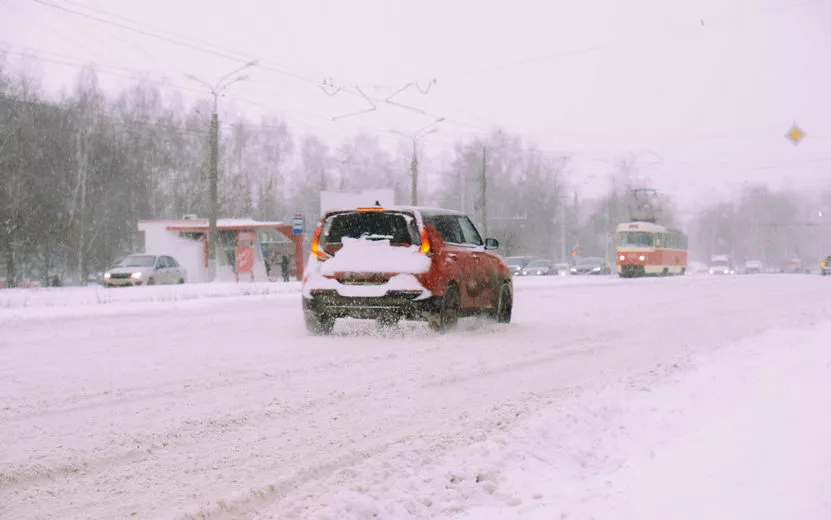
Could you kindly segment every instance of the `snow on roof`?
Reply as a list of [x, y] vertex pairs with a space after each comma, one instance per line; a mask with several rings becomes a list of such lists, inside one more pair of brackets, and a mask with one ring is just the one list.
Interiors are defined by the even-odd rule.
[[[251, 229], [274, 228], [287, 225], [280, 221], [259, 221], [248, 218], [225, 218], [223, 219], [217, 219], [217, 228], [221, 230], [240, 230]], [[209, 219], [201, 218], [197, 219], [153, 220], [139, 221], [139, 230], [149, 225], [162, 225], [171, 230], [207, 230], [209, 225]]]

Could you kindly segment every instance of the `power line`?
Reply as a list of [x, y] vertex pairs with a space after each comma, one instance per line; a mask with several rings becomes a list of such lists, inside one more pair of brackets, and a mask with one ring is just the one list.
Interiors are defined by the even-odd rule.
[[[251, 59], [220, 50], [211, 49], [204, 46], [190, 43], [181, 39], [152, 32], [116, 21], [111, 20], [92, 14], [86, 13], [42, 0], [31, 0], [35, 3], [73, 15], [85, 18], [131, 32], [203, 53], [229, 60], [242, 63], [249, 63]], [[259, 68], [290, 77], [302, 81], [316, 85], [321, 85], [321, 80], [284, 69], [259, 63]]]
[[685, 32], [700, 31], [704, 28], [723, 26], [733, 24], [751, 18], [762, 16], [782, 10], [802, 7], [809, 4], [826, 1], [824, 0], [802, 0], [804, 1], [759, 10], [744, 16], [737, 16], [707, 21], [706, 25], [702, 20], [696, 20], [688, 24], [680, 25], [651, 32], [638, 34], [601, 43], [552, 53], [538, 56], [530, 56], [516, 60], [470, 70], [454, 76], [442, 77], [442, 80], [462, 79], [467, 77], [480, 75], [505, 69], [537, 64], [565, 57], [594, 52], [611, 48], [619, 49], [620, 47], [668, 37], [673, 37]]

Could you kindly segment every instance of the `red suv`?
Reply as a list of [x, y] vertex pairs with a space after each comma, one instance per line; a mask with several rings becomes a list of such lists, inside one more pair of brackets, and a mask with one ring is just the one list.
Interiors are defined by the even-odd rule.
[[399, 319], [426, 320], [432, 329], [442, 332], [453, 329], [459, 317], [484, 313], [500, 323], [510, 323], [512, 313], [513, 295], [511, 272], [496, 252], [499, 243], [494, 239], [483, 240], [474, 225], [466, 215], [457, 211], [418, 207], [368, 208], [326, 212], [317, 228], [311, 246], [311, 256], [303, 278], [302, 297], [305, 320], [308, 329], [315, 334], [329, 334], [337, 318], [347, 317], [379, 320], [383, 324], [395, 324]]

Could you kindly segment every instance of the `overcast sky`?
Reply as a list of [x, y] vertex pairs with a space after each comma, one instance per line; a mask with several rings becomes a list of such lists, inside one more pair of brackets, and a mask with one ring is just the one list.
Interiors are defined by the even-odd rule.
[[[596, 190], [616, 159], [627, 152], [642, 153], [644, 172], [653, 178], [653, 186], [682, 202], [725, 196], [746, 182], [764, 182], [774, 186], [817, 187], [831, 183], [831, 0], [582, 0], [578, 1], [388, 0], [217, 1], [207, 0], [42, 0], [66, 11], [31, 0], [0, 0], [0, 48], [34, 55], [28, 66], [50, 92], [71, 87], [80, 64], [94, 62], [101, 67], [101, 84], [115, 90], [133, 81], [124, 74], [167, 80], [192, 101], [201, 95], [188, 73], [212, 82], [250, 58], [261, 60], [247, 82], [234, 85], [222, 105], [220, 116], [276, 114], [286, 118], [297, 132], [311, 132], [336, 141], [363, 128], [378, 132], [387, 143], [399, 139], [385, 130], [414, 131], [437, 117], [447, 118], [427, 145], [434, 154], [460, 137], [479, 135], [496, 125], [520, 134], [546, 150], [574, 153], [574, 181]], [[374, 100], [382, 100], [412, 81], [424, 88], [436, 81], [426, 96], [413, 87], [393, 99], [427, 114], [375, 102], [377, 111], [330, 121], [370, 106], [355, 93], [358, 87]], [[74, 14], [69, 10], [191, 44], [187, 47]], [[809, 136], [796, 148], [783, 137], [795, 121]], [[324, 77], [352, 92], [329, 97], [318, 86]]]

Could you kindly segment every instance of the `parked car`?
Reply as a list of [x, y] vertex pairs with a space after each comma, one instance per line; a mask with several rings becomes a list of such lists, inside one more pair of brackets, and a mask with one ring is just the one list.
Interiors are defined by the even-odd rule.
[[820, 265], [821, 269], [821, 274], [824, 276], [828, 275], [831, 271], [831, 256], [827, 256], [824, 261], [822, 261]]
[[306, 326], [313, 334], [330, 334], [337, 318], [377, 319], [383, 325], [395, 324], [399, 319], [426, 320], [432, 329], [443, 332], [453, 329], [461, 316], [484, 314], [501, 323], [510, 323], [513, 303], [512, 274], [503, 259], [496, 253], [498, 242], [491, 238], [484, 240], [466, 214], [451, 210], [410, 207], [370, 207], [351, 210], [331, 211], [323, 216], [311, 243], [311, 257], [302, 282], [302, 302]]
[[611, 273], [611, 269], [604, 259], [597, 257], [587, 257], [578, 259], [570, 270], [571, 274], [607, 275]]
[[761, 274], [764, 269], [763, 263], [760, 261], [754, 260], [750, 260], [745, 263], [744, 270], [745, 274]]
[[184, 284], [187, 278], [186, 272], [172, 256], [143, 254], [132, 254], [119, 261], [116, 266], [104, 273], [104, 287], [149, 285], [164, 284]]
[[521, 271], [521, 276], [539, 276], [543, 275], [545, 276], [554, 274], [554, 266], [552, 261], [544, 259], [533, 259]]
[[522, 270], [527, 264], [536, 258], [532, 256], [512, 256], [504, 258], [504, 261], [510, 270], [513, 276], [517, 276], [520, 275]]
[[780, 273], [797, 274], [802, 274], [808, 272], [804, 267], [801, 259], [797, 258], [792, 259], [784, 262], [783, 263], [780, 269]]
[[554, 265], [554, 273], [558, 276], [566, 276], [570, 274], [571, 266], [567, 263], [558, 263]]

